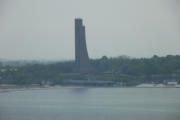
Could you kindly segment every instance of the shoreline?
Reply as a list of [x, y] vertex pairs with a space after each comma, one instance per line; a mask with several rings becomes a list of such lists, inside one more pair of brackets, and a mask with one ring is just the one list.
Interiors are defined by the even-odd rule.
[[12, 92], [17, 91], [33, 90], [40, 90], [51, 89], [66, 88], [180, 88], [180, 87], [171, 87], [167, 86], [163, 87], [138, 87], [136, 86], [128, 87], [112, 86], [82, 86], [78, 85], [80, 86], [74, 85], [76, 86], [71, 85], [67, 85], [63, 86], [62, 85], [50, 86], [20, 86], [14, 85], [12, 86], [0, 86], [0, 93]]

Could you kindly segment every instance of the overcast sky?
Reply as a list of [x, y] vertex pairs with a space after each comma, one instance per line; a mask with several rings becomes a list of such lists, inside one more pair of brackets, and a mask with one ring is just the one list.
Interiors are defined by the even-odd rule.
[[13, 59], [20, 59], [33, 60], [31, 59], [61, 60], [74, 59], [74, 19], [78, 17], [83, 19], [83, 22], [86, 27], [86, 37], [87, 46], [90, 58], [98, 58], [104, 55], [111, 57], [123, 55], [134, 57], [150, 57], [154, 55], [164, 56], [170, 54], [180, 54], [180, 4], [179, 0], [0, 0], [0, 58]]

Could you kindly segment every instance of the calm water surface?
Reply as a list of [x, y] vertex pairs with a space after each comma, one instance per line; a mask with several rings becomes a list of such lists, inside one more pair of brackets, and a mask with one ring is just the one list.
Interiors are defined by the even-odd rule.
[[52, 88], [50, 89], [34, 90], [16, 91], [12, 92], [0, 93], [0, 120], [180, 120], [180, 88]]

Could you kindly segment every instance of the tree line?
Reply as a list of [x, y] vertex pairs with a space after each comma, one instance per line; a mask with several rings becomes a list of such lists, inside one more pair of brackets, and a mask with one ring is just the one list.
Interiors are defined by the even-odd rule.
[[[97, 73], [91, 74], [90, 75], [84, 74], [73, 74], [74, 66], [74, 61], [69, 61], [52, 63], [48, 64], [34, 63], [27, 64], [20, 66], [12, 65], [14, 66], [8, 65], [3, 66], [1, 62], [0, 65], [0, 84], [16, 84], [20, 85], [29, 84], [43, 84], [47, 82], [53, 84], [51, 85], [59, 84], [63, 84], [64, 81], [68, 79], [87, 79], [89, 78], [99, 80], [112, 80], [116, 81], [121, 82], [128, 85], [134, 85], [145, 82], [157, 82], [162, 83], [164, 79], [171, 79], [171, 76], [176, 73], [176, 71], [180, 70], [180, 55], [169, 55], [162, 57], [160, 57], [156, 55], [152, 56], [154, 57], [148, 58], [133, 58], [125, 56], [114, 57], [110, 57], [104, 56], [102, 58], [98, 59], [94, 59], [90, 60], [92, 66], [96, 69]], [[179, 77], [176, 77], [176, 80], [180, 81]], [[156, 78], [152, 77], [156, 75]]]

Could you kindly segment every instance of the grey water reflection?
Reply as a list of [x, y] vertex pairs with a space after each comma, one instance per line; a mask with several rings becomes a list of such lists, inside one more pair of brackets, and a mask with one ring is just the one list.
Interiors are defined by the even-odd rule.
[[75, 93], [81, 93], [82, 94], [88, 92], [89, 88], [84, 87], [80, 87], [78, 88], [72, 88], [72, 92]]

